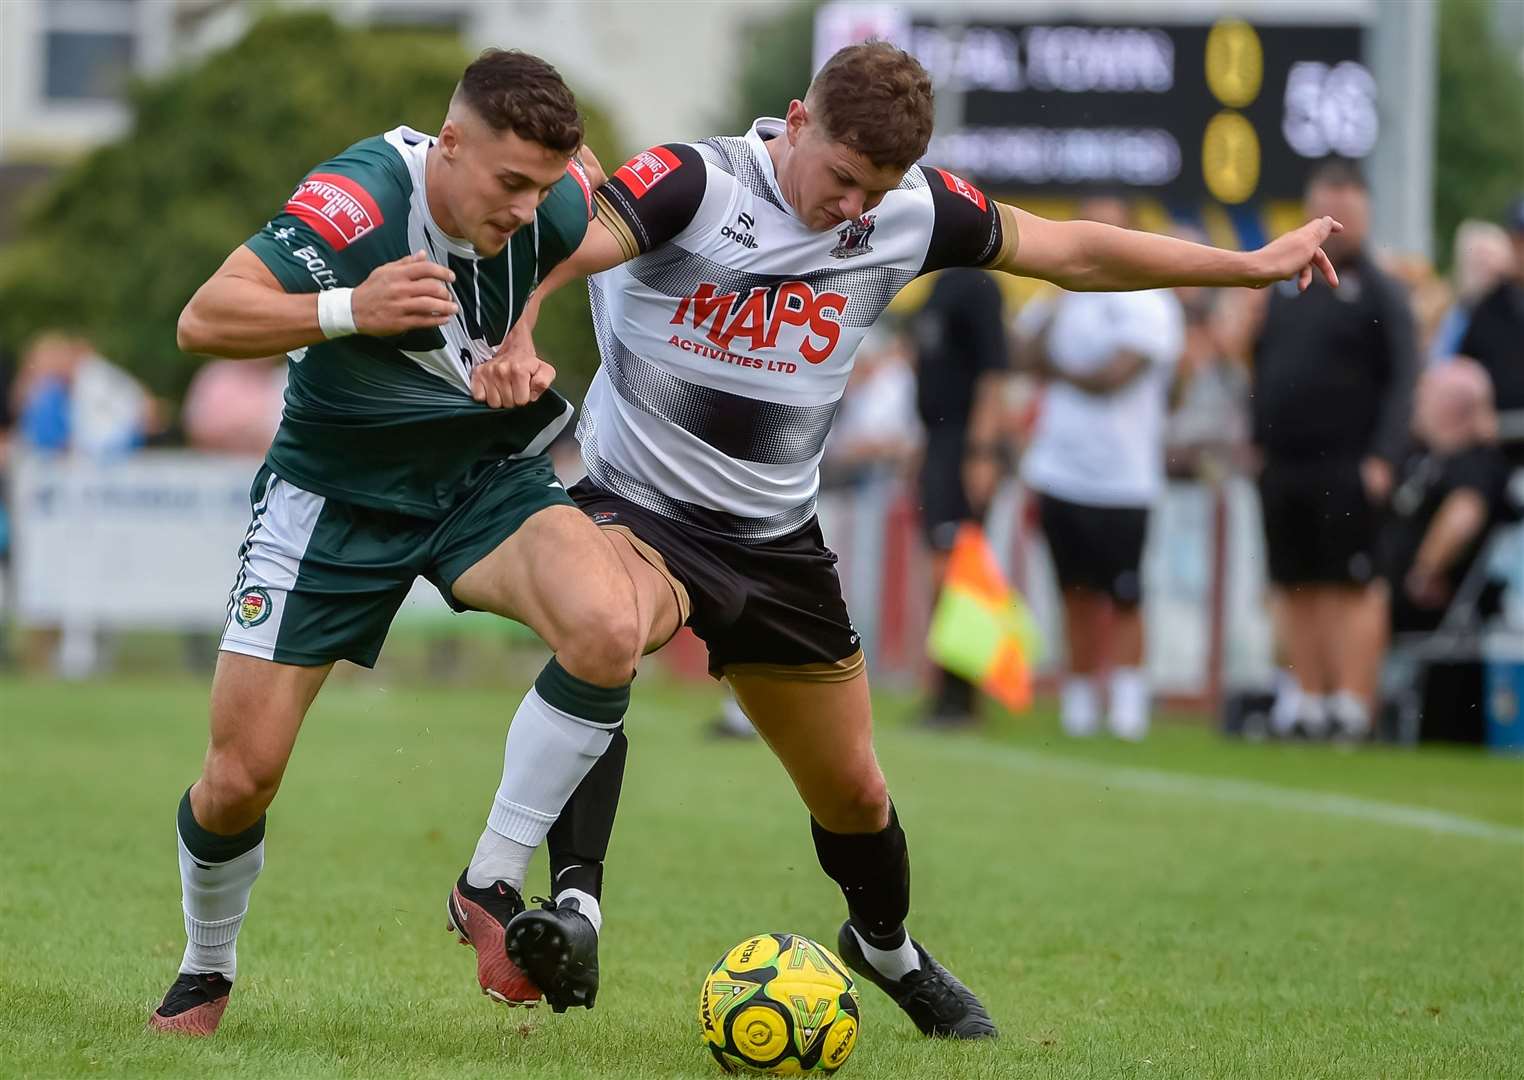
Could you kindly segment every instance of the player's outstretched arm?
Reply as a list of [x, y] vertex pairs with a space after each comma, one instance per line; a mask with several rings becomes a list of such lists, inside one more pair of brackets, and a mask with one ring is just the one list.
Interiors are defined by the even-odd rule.
[[[328, 328], [319, 321], [319, 293], [288, 293], [262, 260], [246, 246], [240, 246], [195, 294], [179, 316], [176, 342], [183, 351], [232, 358], [271, 356], [309, 346], [346, 332], [384, 337], [423, 327], [438, 327], [451, 320], [457, 309], [446, 285], [455, 275], [419, 252], [375, 268], [354, 290], [329, 290]], [[340, 301], [336, 312], [332, 301]]]
[[1166, 236], [1085, 221], [1051, 221], [1004, 204], [997, 204], [1005, 243], [990, 268], [1046, 280], [1072, 291], [1121, 291], [1182, 286], [1241, 286], [1257, 288], [1295, 277], [1301, 290], [1310, 285], [1315, 270], [1336, 286], [1338, 277], [1321, 246], [1330, 233], [1342, 230], [1342, 225], [1328, 217], [1316, 219], [1253, 252], [1233, 252]]

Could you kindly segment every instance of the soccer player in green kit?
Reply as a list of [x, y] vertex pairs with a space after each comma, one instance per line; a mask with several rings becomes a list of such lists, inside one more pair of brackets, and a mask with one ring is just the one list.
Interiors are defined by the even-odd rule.
[[[235, 251], [183, 310], [177, 335], [182, 350], [230, 358], [289, 354], [291, 376], [279, 433], [251, 489], [252, 519], [242, 549], [211, 694], [211, 736], [201, 776], [179, 802], [177, 837], [188, 945], [175, 982], [150, 1018], [151, 1028], [210, 1035], [217, 1029], [236, 975], [236, 938], [264, 855], [265, 822], [301, 723], [336, 660], [372, 666], [399, 605], [420, 574], [457, 610], [481, 609], [523, 622], [541, 635], [555, 653], [515, 712], [501, 782], [469, 866], [448, 895], [450, 924], [476, 950], [481, 991], [513, 1005], [541, 999], [541, 982], [566, 995], [551, 1005], [589, 1004], [596, 988], [596, 896], [572, 889], [553, 910], [527, 912], [542, 923], [522, 967], [507, 957], [504, 930], [515, 917], [526, 915], [520, 892], [529, 859], [572, 792], [611, 745], [622, 755], [621, 724], [642, 642], [629, 575], [606, 539], [564, 493], [544, 452], [573, 412], [570, 404], [550, 390], [530, 401], [528, 385], [484, 384], [478, 371], [518, 317], [535, 283], [580, 244], [590, 218], [592, 183], [576, 156], [584, 131], [571, 92], [543, 60], [519, 52], [487, 51], [464, 71], [438, 137], [402, 128], [362, 140], [304, 178], [279, 215]], [[565, 975], [563, 954], [591, 966], [591, 981], [543, 976]], [[550, 384], [549, 366], [528, 376], [537, 392]]]

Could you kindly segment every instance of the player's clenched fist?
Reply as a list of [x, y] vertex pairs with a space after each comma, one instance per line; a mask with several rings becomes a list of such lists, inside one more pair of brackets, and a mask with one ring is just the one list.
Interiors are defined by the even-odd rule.
[[456, 278], [451, 270], [429, 260], [423, 251], [419, 251], [400, 259], [378, 266], [354, 291], [352, 299], [353, 320], [356, 332], [371, 336], [384, 337], [423, 327], [437, 327], [451, 321], [458, 309], [447, 286]]
[[556, 373], [555, 368], [537, 355], [531, 335], [520, 324], [513, 329], [491, 359], [476, 367], [471, 374], [472, 397], [495, 408], [522, 406], [534, 401], [552, 384]]

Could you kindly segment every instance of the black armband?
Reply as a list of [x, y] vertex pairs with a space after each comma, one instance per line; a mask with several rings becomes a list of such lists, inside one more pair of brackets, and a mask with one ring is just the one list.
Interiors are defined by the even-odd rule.
[[699, 152], [687, 144], [665, 144], [643, 152], [621, 166], [595, 194], [597, 216], [620, 242], [629, 259], [646, 252], [678, 235], [691, 223], [703, 200], [706, 184], [706, 165]]
[[981, 267], [990, 263], [1001, 250], [1003, 235], [997, 204], [971, 183], [954, 174], [938, 168], [920, 166], [931, 192], [934, 214], [932, 234], [922, 273], [953, 267]]

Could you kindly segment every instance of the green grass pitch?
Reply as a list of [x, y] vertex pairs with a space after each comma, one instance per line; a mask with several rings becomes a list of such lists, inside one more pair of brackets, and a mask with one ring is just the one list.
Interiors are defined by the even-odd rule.
[[[629, 721], [632, 753], [607, 886], [602, 989], [595, 1012], [508, 1011], [477, 994], [471, 956], [444, 931], [444, 895], [472, 849], [500, 769], [501, 738], [517, 692], [397, 687], [371, 676], [329, 687], [313, 711], [269, 823], [268, 862], [241, 940], [239, 982], [220, 1035], [200, 1044], [147, 1035], [144, 1019], [173, 974], [182, 945], [173, 837], [175, 800], [195, 774], [204, 743], [205, 685], [126, 680], [75, 687], [0, 681], [0, 1077], [133, 1076], [556, 1078], [719, 1076], [700, 1043], [695, 1000], [706, 968], [730, 945], [756, 930], [791, 929], [833, 943], [842, 901], [816, 867], [804, 811], [764, 746], [707, 742], [699, 731], [718, 694], [641, 679]], [[912, 931], [984, 997], [1003, 1032], [996, 1045], [927, 1043], [874, 987], [863, 986], [863, 1037], [843, 1077], [1454, 1078], [1524, 1076], [1524, 762], [1460, 753], [1230, 745], [1194, 726], [1165, 726], [1143, 747], [1063, 741], [1048, 716], [1000, 722], [985, 735], [948, 737], [914, 732], [904, 700], [882, 701], [880, 752], [910, 838], [915, 877]]]

